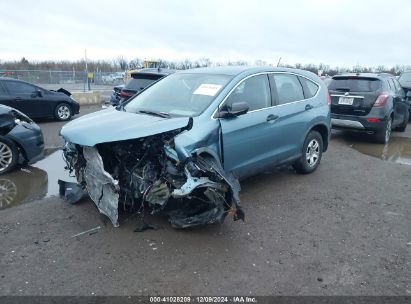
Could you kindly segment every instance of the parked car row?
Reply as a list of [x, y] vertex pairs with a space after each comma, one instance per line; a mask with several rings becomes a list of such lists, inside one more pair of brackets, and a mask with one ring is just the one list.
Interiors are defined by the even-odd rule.
[[74, 115], [79, 113], [80, 104], [71, 97], [71, 93], [61, 88], [58, 91], [48, 90], [27, 82], [10, 78], [0, 77], [0, 104], [14, 108], [22, 112], [32, 119], [45, 118], [54, 118], [60, 121], [67, 121]]
[[[290, 164], [300, 173], [312, 173], [317, 169], [328, 146], [332, 128], [373, 133], [379, 143], [388, 143], [392, 128], [403, 132], [408, 124], [410, 104], [398, 79], [389, 74], [355, 73], [334, 76], [328, 86], [318, 77], [312, 73], [295, 69], [277, 68], [220, 67], [164, 72], [147, 71], [135, 73], [129, 83], [116, 91], [121, 99], [117, 106], [81, 117], [65, 125], [60, 132], [65, 141], [64, 153], [68, 170], [75, 171], [79, 185], [61, 182], [61, 194], [70, 193], [70, 197], [82, 197], [81, 192], [86, 191], [102, 213], [109, 217], [114, 226], [118, 226], [118, 208], [140, 210], [146, 204], [155, 212], [167, 211], [170, 221], [174, 227], [183, 228], [221, 221], [231, 212], [237, 220], [245, 217], [239, 199], [239, 180], [262, 171], [268, 167]], [[3, 78], [0, 82], [2, 93], [2, 103], [10, 102], [16, 109], [0, 105], [0, 175], [9, 172], [18, 165], [31, 164], [43, 157], [44, 142], [40, 128], [25, 113], [38, 117], [52, 116], [50, 111], [54, 108], [54, 118], [66, 120], [79, 110], [67, 91], [48, 91], [24, 82]], [[68, 116], [62, 116], [58, 111], [60, 103], [70, 109]]]
[[43, 153], [44, 145], [43, 136], [40, 127], [31, 119], [48, 118], [53, 118], [60, 121], [67, 121], [74, 115], [79, 113], [80, 104], [72, 98], [70, 93], [62, 88], [56, 91], [48, 90], [26, 82], [10, 78], [2, 77], [0, 79], [0, 175], [8, 173], [18, 166], [23, 165], [31, 164], [43, 158]]

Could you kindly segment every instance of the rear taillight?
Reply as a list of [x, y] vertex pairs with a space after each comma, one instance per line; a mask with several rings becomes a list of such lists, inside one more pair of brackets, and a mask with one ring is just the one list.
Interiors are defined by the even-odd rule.
[[388, 93], [381, 93], [377, 98], [373, 106], [374, 107], [381, 107], [385, 106], [385, 105], [387, 102], [389, 97]]
[[377, 118], [368, 118], [367, 121], [371, 123], [381, 122], [381, 120]]
[[329, 94], [327, 92], [327, 105], [330, 106], [331, 104], [331, 98]]
[[129, 97], [133, 95], [133, 94], [128, 92], [122, 91], [121, 91], [119, 95], [122, 97]]

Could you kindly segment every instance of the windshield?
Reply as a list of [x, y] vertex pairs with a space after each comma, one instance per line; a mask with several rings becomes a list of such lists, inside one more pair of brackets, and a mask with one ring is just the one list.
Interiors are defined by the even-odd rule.
[[231, 77], [226, 75], [178, 73], [166, 77], [132, 99], [126, 104], [125, 109], [128, 112], [151, 111], [149, 112], [163, 113], [180, 116], [197, 116], [203, 112], [212, 102], [225, 85], [230, 81]]
[[402, 82], [411, 82], [411, 72], [406, 72], [408, 73], [404, 73], [400, 76], [399, 81]]
[[329, 90], [341, 91], [362, 92], [372, 92], [378, 90], [381, 86], [381, 82], [379, 79], [373, 78], [345, 77], [334, 77], [328, 86]]

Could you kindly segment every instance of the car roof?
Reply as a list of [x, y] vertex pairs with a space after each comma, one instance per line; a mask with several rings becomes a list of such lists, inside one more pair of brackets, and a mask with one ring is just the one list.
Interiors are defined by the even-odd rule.
[[22, 81], [20, 80], [8, 77], [0, 77], [0, 80], [9, 80], [18, 81]]
[[382, 80], [388, 77], [395, 77], [394, 75], [387, 73], [342, 73], [344, 74], [340, 74], [333, 76], [333, 80], [334, 78], [343, 77], [357, 77], [362, 78], [360, 77], [369, 78], [374, 78]]
[[147, 68], [143, 69], [133, 72], [130, 73], [131, 76], [140, 75], [159, 75], [164, 76], [169, 75], [175, 72], [175, 70], [162, 68]]
[[177, 73], [190, 73], [219, 74], [223, 75], [236, 76], [242, 74], [245, 76], [254, 74], [258, 73], [273, 72], [296, 72], [301, 75], [308, 76], [312, 77], [314, 75], [317, 77], [314, 73], [307, 71], [293, 68], [273, 67], [267, 66], [269, 67], [237, 66], [219, 66], [217, 67], [212, 67], [196, 68], [178, 71]]

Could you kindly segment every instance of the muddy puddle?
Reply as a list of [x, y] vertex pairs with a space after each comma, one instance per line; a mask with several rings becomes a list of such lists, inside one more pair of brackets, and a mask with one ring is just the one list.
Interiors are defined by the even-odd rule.
[[57, 180], [61, 179], [69, 181], [75, 181], [75, 179], [69, 176], [67, 171], [64, 169], [65, 163], [62, 157], [62, 150], [57, 150], [48, 155], [42, 160], [31, 166], [24, 167], [9, 174], [0, 177], [0, 210], [36, 200], [44, 198], [58, 195], [59, 191]]
[[384, 145], [374, 143], [372, 138], [365, 135], [360, 134], [340, 133], [333, 133], [333, 139], [342, 140], [352, 148], [356, 150], [361, 153], [387, 161], [402, 164], [411, 165], [411, 139], [404, 137], [398, 137], [392, 136], [388, 144]]

